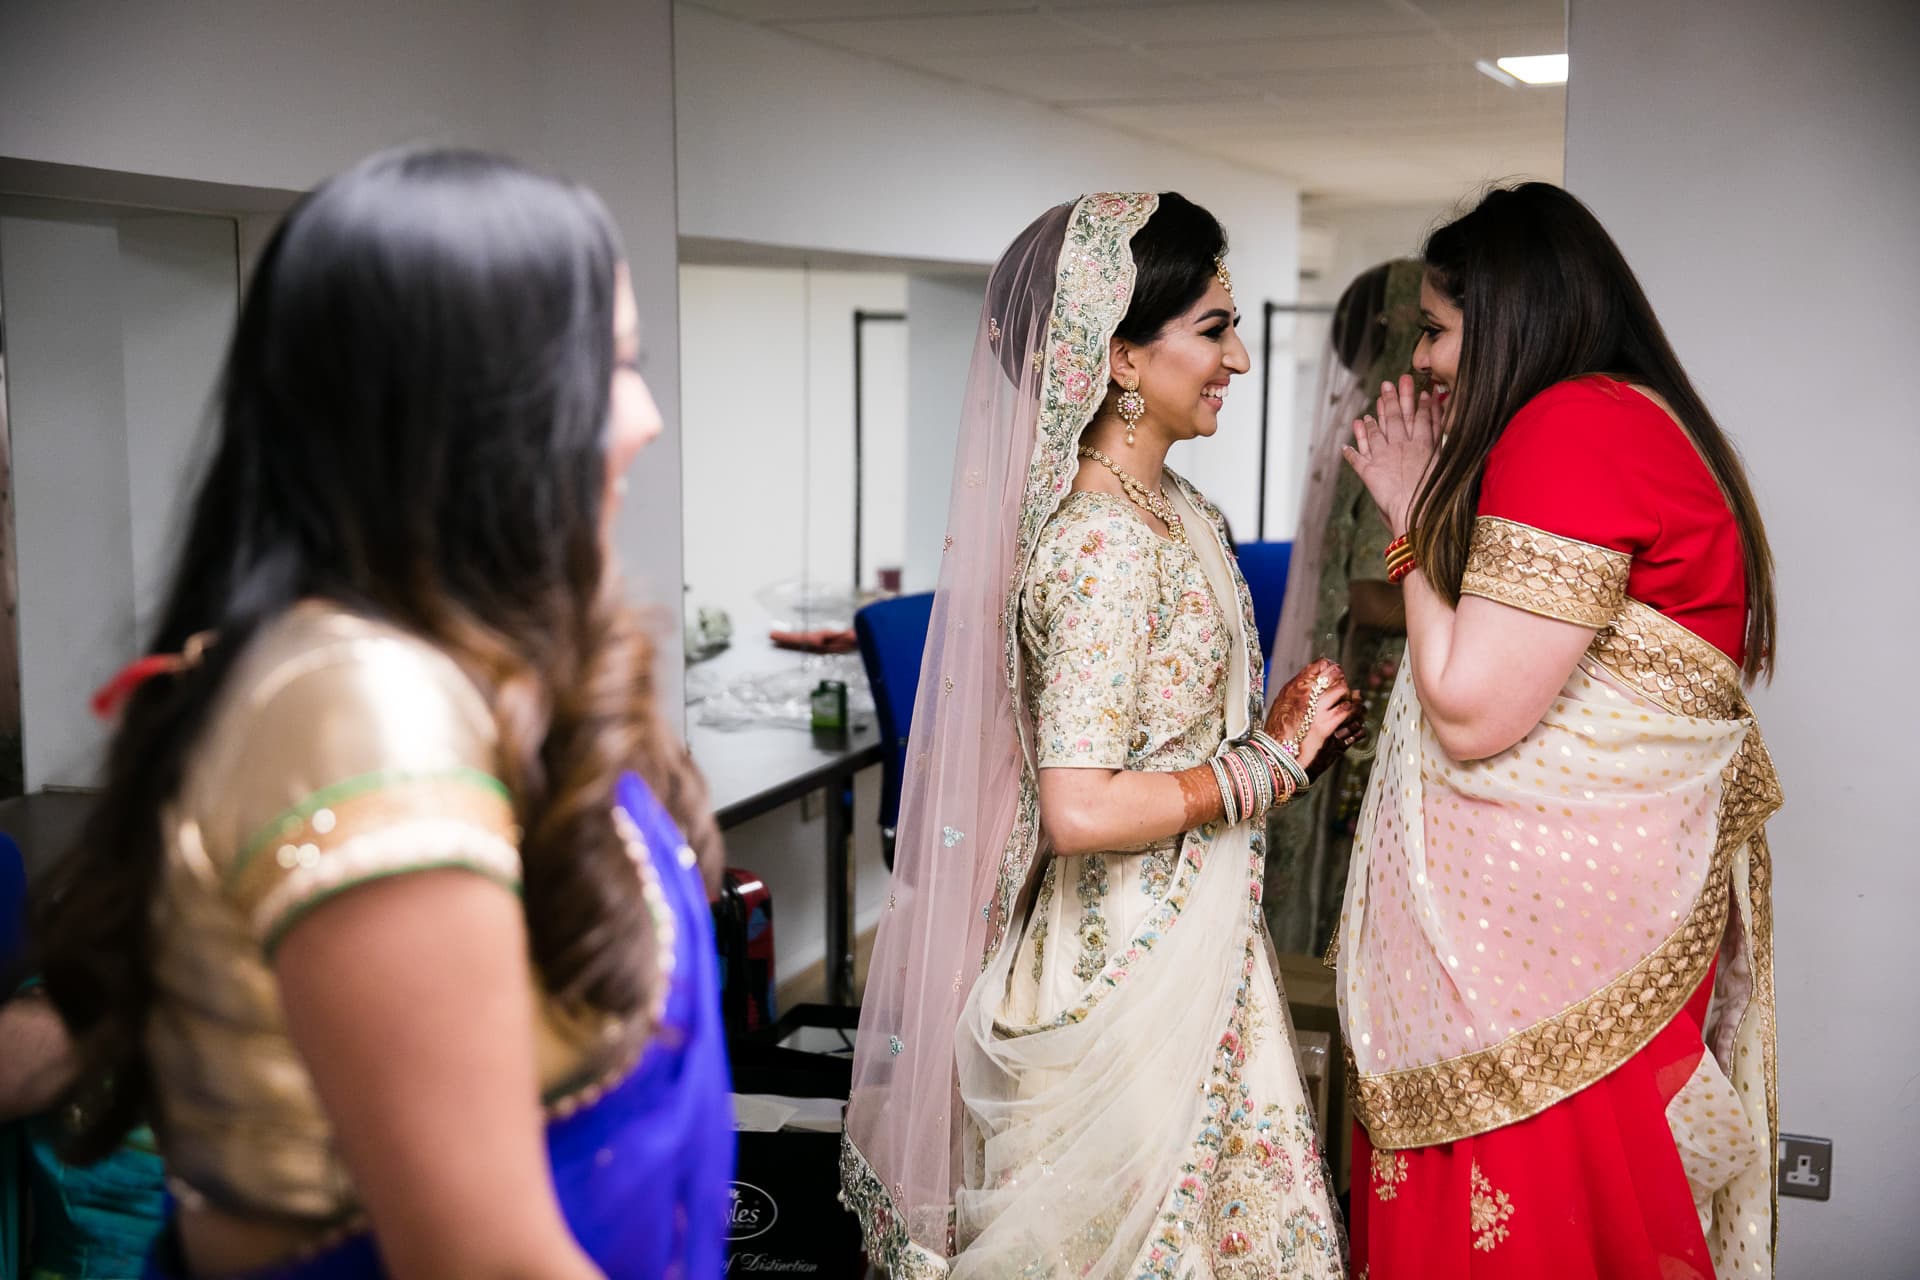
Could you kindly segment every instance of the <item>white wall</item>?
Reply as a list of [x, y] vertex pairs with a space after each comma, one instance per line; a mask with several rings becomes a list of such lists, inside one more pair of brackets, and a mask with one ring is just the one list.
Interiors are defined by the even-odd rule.
[[1920, 544], [1920, 423], [1907, 382], [1920, 341], [1920, 243], [1913, 213], [1920, 205], [1919, 9], [1904, 0], [1842, 0], [1812, 8], [1793, 0], [1678, 6], [1662, 0], [1572, 0], [1567, 181], [1617, 237], [1704, 396], [1747, 455], [1778, 563], [1781, 622], [1778, 679], [1753, 697], [1788, 798], [1772, 829], [1783, 1129], [1835, 1140], [1832, 1201], [1783, 1200], [1779, 1275], [1791, 1279], [1912, 1276], [1920, 1253], [1920, 1074], [1912, 976], [1920, 967], [1920, 861], [1915, 858], [1913, 725], [1920, 722], [1920, 696], [1908, 674], [1920, 611], [1900, 550]]
[[740, 631], [763, 624], [753, 593], [772, 581], [802, 577], [806, 566], [805, 495], [807, 484], [805, 306], [805, 273], [758, 268], [689, 266], [680, 268], [679, 298], [683, 395], [683, 463], [686, 494], [684, 572], [688, 606], [725, 608]]
[[903, 495], [905, 484], [906, 326], [868, 322], [863, 343], [864, 420], [862, 424], [864, 491], [868, 500], [861, 583], [852, 583], [854, 446], [853, 315], [856, 310], [897, 314], [906, 310], [906, 280], [900, 273], [804, 270], [806, 375], [804, 427], [808, 457], [806, 494], [808, 579], [837, 587], [872, 588], [877, 565], [899, 565], [904, 522]]
[[914, 274], [908, 279], [907, 302], [912, 321], [908, 362], [908, 485], [909, 503], [904, 590], [911, 592], [930, 591], [937, 585], [947, 520], [953, 464], [958, 447], [962, 402], [985, 295], [985, 277]]
[[5, 271], [9, 412], [13, 451], [24, 779], [28, 788], [87, 782], [101, 736], [87, 710], [89, 694], [133, 653], [131, 533], [118, 235], [111, 221], [90, 222], [0, 216], [0, 270]]
[[131, 215], [118, 218], [124, 378], [127, 393], [125, 430], [133, 585], [133, 627], [136, 641], [150, 635], [175, 550], [180, 497], [192, 483], [211, 414], [215, 384], [238, 309], [237, 227], [231, 219], [184, 215]]
[[[684, 5], [675, 12], [681, 230], [690, 236], [917, 260], [990, 264], [1019, 231], [1048, 207], [1089, 190], [1178, 190], [1219, 215], [1233, 244], [1230, 260], [1247, 329], [1256, 339], [1262, 301], [1295, 297], [1298, 190], [1283, 180], [1054, 112], [828, 49]], [[1257, 484], [1259, 373], [1237, 380], [1214, 441], [1176, 447], [1171, 462], [1221, 504], [1237, 527], [1251, 527]], [[1291, 395], [1290, 365], [1275, 371], [1274, 396], [1283, 401]]]
[[[649, 380], [670, 426], [638, 467], [616, 538], [633, 589], [662, 608], [660, 684], [673, 716], [679, 716], [681, 534], [671, 7], [667, 0], [414, 0], [404, 5], [358, 0], [316, 5], [289, 0], [212, 0], [127, 6], [106, 0], [11, 0], [0, 7], [0, 158], [296, 193], [380, 147], [425, 139], [501, 149], [596, 186], [623, 230], [640, 305]], [[52, 508], [53, 531], [38, 537], [24, 499], [19, 513], [23, 581], [36, 571], [81, 575], [88, 565], [78, 552], [95, 531], [59, 528], [78, 508], [72, 501]], [[263, 220], [249, 217], [242, 227], [247, 259], [259, 242]], [[35, 375], [16, 352], [9, 374], [29, 384]], [[26, 559], [35, 545], [55, 560], [37, 570]], [[23, 664], [63, 659], [26, 653]]]
[[[484, 72], [495, 57], [531, 67], [532, 93], [509, 124], [531, 126], [531, 137], [511, 145], [516, 155], [592, 186], [602, 197], [622, 232], [641, 325], [645, 375], [667, 427], [634, 468], [614, 539], [630, 592], [660, 610], [658, 689], [676, 723], [681, 709], [683, 541], [682, 428], [677, 300], [678, 275], [673, 18], [671, 0], [522, 0], [511, 7], [521, 39], [509, 25], [458, 74], [454, 137], [491, 116], [478, 100], [495, 93]], [[405, 5], [373, 5], [385, 23], [405, 22], [423, 8], [448, 10], [427, 24], [428, 44], [411, 49], [413, 58], [437, 59], [445, 28], [466, 24], [480, 7], [467, 0], [409, 0]]]
[[0, 117], [0, 154], [119, 171], [301, 191], [380, 146], [412, 138], [447, 138], [521, 151], [534, 142], [529, 5], [501, 0], [420, 0], [401, 6], [366, 0], [313, 5], [284, 0], [126, 5], [109, 0], [12, 0], [0, 9], [0, 84], [7, 85]]
[[[820, 587], [845, 593], [852, 587], [853, 315], [856, 310], [898, 312], [907, 308], [906, 278], [898, 273], [821, 270], [807, 268], [688, 265], [680, 269], [680, 298], [684, 395], [686, 574], [690, 605], [718, 605], [732, 613], [737, 629], [765, 628], [768, 620], [753, 596], [769, 584], [803, 578]], [[869, 586], [880, 563], [898, 564], [905, 526], [907, 357], [901, 325], [868, 325], [865, 365], [868, 528], [863, 572]]]
[[123, 664], [148, 632], [172, 555], [177, 503], [193, 472], [216, 376], [236, 310], [238, 270], [234, 221], [209, 216], [79, 212], [46, 202], [0, 198], [0, 284], [7, 306], [7, 335], [20, 376], [12, 390], [11, 422], [21, 576], [18, 618], [24, 709], [24, 780], [27, 788], [87, 785], [105, 731], [87, 711], [86, 695]]

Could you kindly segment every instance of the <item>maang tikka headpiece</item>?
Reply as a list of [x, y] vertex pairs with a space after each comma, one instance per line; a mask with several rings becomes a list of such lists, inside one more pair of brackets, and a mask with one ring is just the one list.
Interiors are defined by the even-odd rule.
[[1216, 268], [1216, 277], [1227, 291], [1230, 297], [1234, 296], [1231, 274], [1225, 263], [1222, 255], [1215, 255], [1214, 260]]

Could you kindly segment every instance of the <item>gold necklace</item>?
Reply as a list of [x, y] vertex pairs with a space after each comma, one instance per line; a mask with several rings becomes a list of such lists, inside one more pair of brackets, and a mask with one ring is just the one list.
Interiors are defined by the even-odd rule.
[[1115, 476], [1129, 500], [1162, 521], [1166, 526], [1170, 540], [1183, 545], [1187, 543], [1182, 519], [1162, 492], [1150, 490], [1140, 481], [1122, 469], [1101, 451], [1091, 446], [1084, 445], [1077, 451], [1081, 458], [1093, 460], [1102, 465]]

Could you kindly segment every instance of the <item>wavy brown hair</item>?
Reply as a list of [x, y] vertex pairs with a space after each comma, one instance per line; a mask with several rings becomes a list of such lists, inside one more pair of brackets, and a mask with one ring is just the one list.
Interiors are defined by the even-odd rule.
[[534, 960], [553, 994], [620, 1016], [643, 1009], [651, 987], [649, 917], [610, 811], [618, 773], [636, 768], [700, 845], [712, 848], [698, 777], [658, 716], [648, 630], [609, 578], [600, 535], [619, 247], [611, 220], [593, 193], [475, 151], [407, 150], [376, 155], [302, 199], [267, 244], [244, 298], [221, 385], [218, 438], [193, 504], [151, 652], [176, 653], [200, 631], [218, 636], [195, 670], [144, 684], [130, 701], [107, 754], [104, 794], [35, 910], [36, 959], [81, 1057], [77, 1159], [106, 1153], [148, 1112], [151, 1083], [143, 1040], [153, 996], [151, 915], [165, 853], [164, 815], [227, 676], [255, 636], [297, 602], [317, 597], [413, 631], [453, 655], [487, 696], [499, 726], [501, 769], [523, 828], [524, 911]]
[[1457, 602], [1488, 456], [1509, 423], [1530, 400], [1558, 382], [1599, 373], [1649, 388], [1665, 399], [1715, 478], [1737, 523], [1744, 555], [1748, 614], [1744, 671], [1749, 680], [1771, 674], [1777, 622], [1772, 558], [1766, 532], [1740, 457], [1684, 371], [1634, 274], [1612, 238], [1580, 200], [1551, 183], [1530, 183], [1489, 192], [1474, 209], [1430, 234], [1423, 254], [1430, 282], [1462, 311], [1462, 342], [1446, 438], [1412, 504], [1417, 554], [1436, 586]]

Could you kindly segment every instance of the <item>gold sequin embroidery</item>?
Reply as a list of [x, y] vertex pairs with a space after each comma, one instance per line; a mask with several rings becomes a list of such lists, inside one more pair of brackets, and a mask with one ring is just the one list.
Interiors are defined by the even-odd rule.
[[[1401, 1149], [1454, 1141], [1528, 1118], [1602, 1077], [1641, 1049], [1678, 1012], [1702, 980], [1726, 933], [1735, 860], [1744, 848], [1748, 862], [1756, 981], [1755, 1002], [1769, 1023], [1772, 1015], [1770, 866], [1762, 826], [1783, 801], [1776, 772], [1756, 726], [1750, 726], [1723, 775], [1717, 835], [1702, 887], [1675, 928], [1657, 947], [1615, 980], [1561, 1012], [1484, 1049], [1402, 1071], [1362, 1075], [1348, 1047], [1346, 1072], [1357, 1116], [1378, 1148]], [[1684, 662], [1704, 661], [1684, 630], [1646, 607], [1622, 607], [1619, 622], [1597, 636], [1588, 657], [1611, 672], [1623, 651], [1684, 654]], [[1673, 685], [1694, 689], [1693, 702], [1716, 703], [1719, 689], [1690, 674]], [[1748, 718], [1751, 712], [1742, 698], [1721, 718]], [[1638, 637], [1623, 650], [1608, 635]], [[1770, 1115], [1773, 1069], [1766, 1063]], [[1723, 676], [1731, 662], [1715, 650]]]
[[1612, 620], [1624, 600], [1632, 562], [1629, 554], [1552, 534], [1516, 522], [1485, 516], [1476, 519], [1460, 594], [1479, 596], [1536, 614], [1586, 626], [1600, 628]]
[[1514, 1214], [1514, 1207], [1507, 1192], [1494, 1188], [1475, 1160], [1471, 1167], [1471, 1228], [1474, 1234], [1474, 1249], [1489, 1252], [1511, 1235], [1507, 1224]]
[[1613, 620], [1599, 633], [1588, 652], [1593, 659], [1626, 684], [1649, 697], [1673, 714], [1704, 718], [1729, 719], [1745, 713], [1740, 670], [1727, 655], [1706, 640], [1639, 601], [1628, 599]]
[[1383, 1201], [1391, 1201], [1397, 1197], [1399, 1187], [1408, 1178], [1408, 1163], [1403, 1153], [1375, 1148], [1371, 1153], [1372, 1188], [1376, 1197]]

